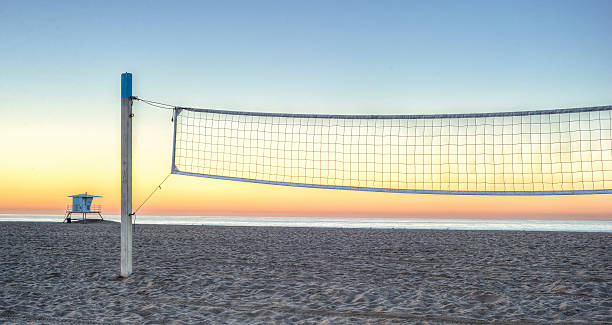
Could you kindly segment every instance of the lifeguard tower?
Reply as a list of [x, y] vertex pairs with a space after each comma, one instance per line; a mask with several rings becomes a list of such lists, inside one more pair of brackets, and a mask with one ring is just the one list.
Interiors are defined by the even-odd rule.
[[72, 197], [72, 204], [67, 205], [66, 210], [66, 214], [64, 222], [71, 223], [72, 219], [72, 214], [82, 214], [82, 221], [86, 223], [87, 221], [87, 214], [96, 214], [103, 220], [101, 213], [101, 205], [92, 205], [93, 199], [96, 197], [101, 197], [103, 196], [92, 195], [86, 194], [80, 194], [68, 196], [68, 197]]

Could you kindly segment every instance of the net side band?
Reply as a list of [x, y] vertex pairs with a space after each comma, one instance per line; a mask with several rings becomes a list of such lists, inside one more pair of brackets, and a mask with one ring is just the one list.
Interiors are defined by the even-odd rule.
[[511, 196], [516, 195], [533, 196], [556, 195], [603, 194], [608, 194], [612, 193], [612, 189], [584, 190], [539, 191], [456, 191], [434, 190], [395, 189], [367, 187], [343, 186], [298, 183], [274, 181], [261, 180], [245, 178], [194, 173], [181, 171], [173, 167], [172, 174], [210, 178], [215, 179], [237, 181], [255, 183], [296, 187], [314, 188], [323, 189], [351, 190], [358, 191], [381, 192], [417, 194], [431, 194], [454, 195], [507, 195]]

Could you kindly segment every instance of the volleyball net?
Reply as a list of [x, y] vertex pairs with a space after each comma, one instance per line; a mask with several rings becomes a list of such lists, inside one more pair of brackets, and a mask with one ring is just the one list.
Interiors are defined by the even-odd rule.
[[262, 113], [174, 107], [174, 140], [172, 173], [220, 179], [280, 185], [320, 188], [411, 193], [453, 194], [538, 195], [612, 193], [612, 106], [504, 113], [417, 115], [338, 115]]

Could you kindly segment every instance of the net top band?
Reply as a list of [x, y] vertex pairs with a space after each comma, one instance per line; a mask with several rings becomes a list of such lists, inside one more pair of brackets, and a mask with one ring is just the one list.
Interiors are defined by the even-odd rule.
[[459, 118], [475, 118], [500, 117], [538, 115], [544, 115], [570, 113], [595, 112], [600, 111], [608, 111], [612, 110], [612, 105], [602, 106], [557, 109], [505, 112], [483, 113], [467, 113], [445, 114], [405, 115], [375, 115], [315, 114], [291, 113], [255, 112], [224, 110], [199, 108], [185, 107], [177, 107], [174, 109], [197, 112], [223, 114], [230, 115], [259, 116], [270, 117], [316, 118], [327, 119], [436, 119]]

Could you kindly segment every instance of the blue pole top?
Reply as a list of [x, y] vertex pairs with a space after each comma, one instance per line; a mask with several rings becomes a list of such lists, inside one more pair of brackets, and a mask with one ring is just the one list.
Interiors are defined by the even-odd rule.
[[128, 98], [132, 97], [132, 74], [127, 72], [121, 74], [121, 98]]

